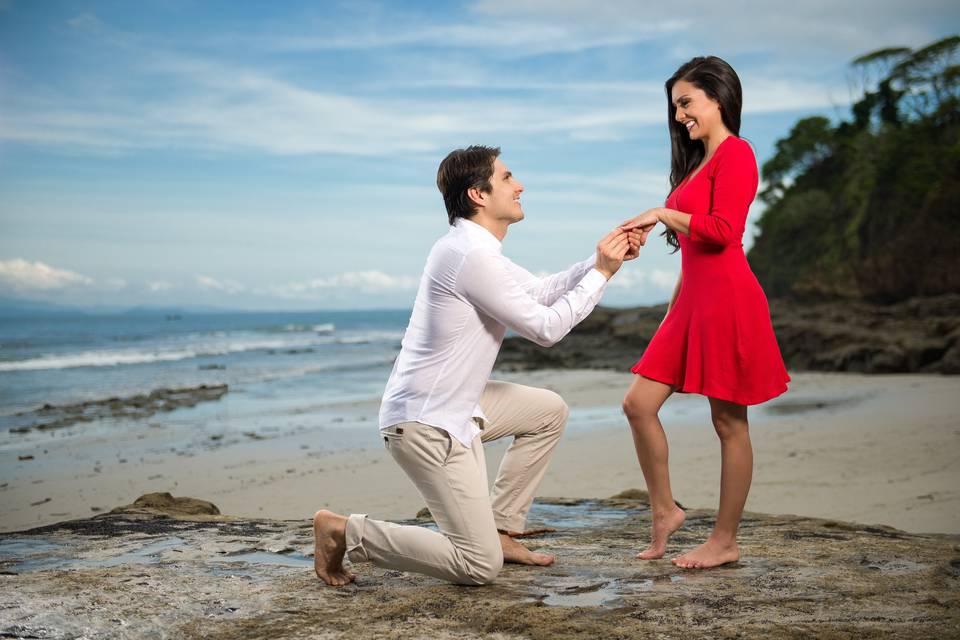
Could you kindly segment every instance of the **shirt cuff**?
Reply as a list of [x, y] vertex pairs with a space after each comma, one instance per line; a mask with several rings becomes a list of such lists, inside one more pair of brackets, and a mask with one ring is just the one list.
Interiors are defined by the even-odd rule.
[[606, 286], [608, 282], [607, 277], [594, 267], [582, 278], [579, 284], [584, 286], [588, 291], [595, 292], [602, 291]]

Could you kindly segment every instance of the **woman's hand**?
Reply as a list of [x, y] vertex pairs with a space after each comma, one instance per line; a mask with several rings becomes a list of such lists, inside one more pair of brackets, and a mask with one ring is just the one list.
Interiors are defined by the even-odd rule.
[[633, 218], [622, 223], [619, 227], [625, 231], [629, 231], [632, 229], [640, 229], [649, 232], [660, 220], [659, 215], [660, 207], [650, 209], [643, 213]]

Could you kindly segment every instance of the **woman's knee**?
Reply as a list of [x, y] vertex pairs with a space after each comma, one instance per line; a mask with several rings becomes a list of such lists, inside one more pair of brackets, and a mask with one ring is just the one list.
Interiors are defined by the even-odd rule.
[[639, 394], [633, 393], [628, 393], [624, 398], [622, 404], [622, 409], [628, 420], [632, 421], [655, 417], [659, 408], [654, 406]]
[[719, 415], [715, 414], [712, 418], [713, 425], [718, 436], [722, 440], [726, 440], [741, 437], [748, 434], [748, 424], [746, 420], [736, 416], [732, 416], [724, 414]]

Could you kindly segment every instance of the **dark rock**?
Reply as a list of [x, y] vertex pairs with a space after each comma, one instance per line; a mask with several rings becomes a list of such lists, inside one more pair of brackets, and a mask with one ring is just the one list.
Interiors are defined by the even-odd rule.
[[[904, 373], [919, 372], [960, 373], [960, 294], [948, 294], [929, 298], [915, 298], [896, 304], [884, 305], [855, 300], [802, 301], [790, 299], [774, 299], [770, 301], [771, 316], [784, 360], [790, 370], [836, 371], [870, 373]], [[540, 368], [588, 368], [626, 370], [639, 359], [665, 314], [665, 305], [627, 309], [599, 308], [557, 345], [547, 349], [518, 337], [506, 338], [496, 366], [504, 370], [522, 370]]]
[[188, 497], [174, 497], [168, 492], [157, 492], [143, 495], [135, 500], [132, 504], [114, 509], [110, 513], [114, 514], [131, 513], [142, 513], [146, 512], [161, 515], [173, 516], [206, 515], [220, 515], [219, 509], [210, 502]]
[[111, 397], [103, 400], [96, 400], [56, 406], [48, 403], [37, 409], [16, 413], [14, 418], [20, 420], [42, 420], [26, 426], [20, 426], [10, 429], [15, 433], [24, 433], [33, 428], [44, 430], [57, 429], [105, 418], [131, 418], [138, 419], [147, 418], [158, 412], [168, 412], [180, 407], [191, 407], [203, 402], [220, 400], [228, 391], [228, 384], [220, 385], [201, 385], [197, 387], [172, 389], [165, 388], [154, 390], [147, 394], [141, 394], [124, 398]]

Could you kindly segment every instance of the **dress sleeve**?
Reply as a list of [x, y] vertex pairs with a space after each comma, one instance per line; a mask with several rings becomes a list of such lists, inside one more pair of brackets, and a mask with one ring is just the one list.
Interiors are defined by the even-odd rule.
[[708, 215], [695, 215], [691, 217], [689, 235], [692, 240], [711, 244], [724, 245], [741, 244], [749, 208], [756, 194], [758, 183], [758, 174], [757, 165], [752, 151], [745, 141], [737, 140], [720, 148], [710, 177], [712, 182], [710, 209]]
[[591, 268], [577, 284], [560, 296], [550, 305], [541, 304], [513, 278], [512, 263], [502, 255], [476, 249], [466, 256], [457, 278], [456, 292], [483, 312], [520, 335], [542, 346], [551, 346], [562, 339], [571, 329], [591, 312], [602, 296], [608, 280], [598, 271]]

